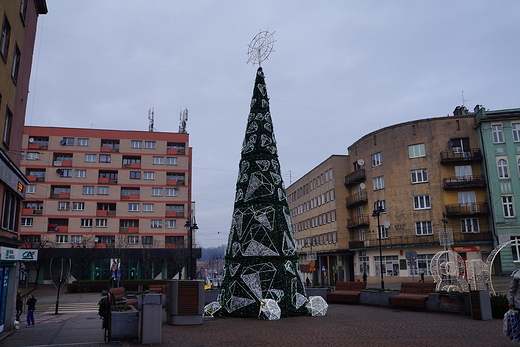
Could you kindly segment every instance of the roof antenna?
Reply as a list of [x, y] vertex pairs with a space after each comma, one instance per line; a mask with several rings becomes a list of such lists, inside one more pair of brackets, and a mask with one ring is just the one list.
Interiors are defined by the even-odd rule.
[[464, 91], [462, 91], [462, 106], [465, 106], [465, 102], [467, 101], [471, 101], [471, 99], [464, 99]]
[[153, 132], [154, 130], [154, 109], [153, 107], [149, 109], [148, 117], [149, 121], [149, 132]]
[[180, 120], [179, 129], [179, 133], [187, 133], [186, 125], [188, 120], [188, 110], [186, 109], [180, 112]]

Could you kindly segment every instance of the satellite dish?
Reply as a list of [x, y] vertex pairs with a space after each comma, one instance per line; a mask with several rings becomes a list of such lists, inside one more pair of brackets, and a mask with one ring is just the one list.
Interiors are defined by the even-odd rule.
[[448, 147], [451, 147], [449, 148], [453, 147], [453, 143], [450, 139], [447, 143]]
[[365, 183], [360, 183], [359, 187], [362, 189], [366, 189], [366, 187]]
[[33, 143], [34, 142], [34, 138], [30, 137], [32, 138], [29, 138], [29, 143]]
[[386, 219], [383, 223], [384, 227], [388, 229], [390, 227], [391, 223], [387, 220]]
[[66, 144], [66, 140], [64, 139], [60, 141], [61, 146], [62, 145], [65, 145]]
[[63, 170], [62, 169], [58, 169], [57, 168], [56, 173], [61, 175], [62, 173], [63, 175]]
[[100, 240], [96, 237], [95, 239], [94, 239], [95, 244], [96, 243]]
[[362, 159], [358, 159], [357, 162], [360, 166], [364, 165], [364, 160]]

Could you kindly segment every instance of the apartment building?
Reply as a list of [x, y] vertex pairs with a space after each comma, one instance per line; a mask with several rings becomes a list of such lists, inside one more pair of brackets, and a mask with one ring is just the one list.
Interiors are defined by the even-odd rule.
[[[127, 279], [152, 278], [172, 278], [179, 266], [183, 267], [186, 260], [181, 259], [189, 245], [188, 229], [184, 227], [186, 220], [193, 215], [191, 200], [192, 169], [192, 150], [189, 146], [189, 134], [154, 132], [26, 126], [22, 142], [23, 157], [20, 166], [30, 183], [26, 188], [26, 198], [23, 204], [21, 220], [21, 233], [24, 247], [41, 249], [41, 258], [50, 258], [52, 253], [81, 262], [73, 270], [73, 277], [84, 279], [110, 279], [111, 259], [120, 259]], [[31, 274], [39, 281], [44, 280], [44, 272]], [[85, 264], [85, 249], [91, 250], [89, 262]], [[173, 264], [167, 260], [177, 259], [182, 264]]]
[[494, 264], [496, 273], [507, 275], [517, 268], [520, 261], [520, 248], [515, 240], [520, 239], [520, 223], [517, 211], [520, 211], [520, 199], [514, 197], [520, 196], [520, 109], [511, 109], [490, 111], [478, 105], [474, 110], [477, 123], [476, 128], [480, 145], [483, 150], [485, 174], [488, 185], [488, 200], [491, 207], [492, 215], [490, 219], [490, 224], [495, 233], [495, 246], [502, 245], [506, 246], [499, 252]]
[[25, 186], [28, 182], [19, 168], [20, 160], [21, 143], [26, 107], [37, 23], [39, 15], [47, 13], [46, 0], [12, 0], [0, 2], [0, 58], [0, 132], [2, 140], [0, 144], [0, 203], [1, 218], [0, 237], [0, 300], [0, 332], [12, 330], [15, 298], [18, 287], [19, 271], [19, 261], [24, 260], [30, 260], [19, 252], [20, 243], [19, 238], [19, 217], [21, 202], [24, 197]]
[[[320, 274], [318, 284], [329, 285], [334, 284], [334, 279], [362, 280], [365, 274], [369, 283], [378, 283], [381, 277], [386, 283], [401, 282], [424, 272], [426, 276], [430, 275], [430, 261], [437, 252], [446, 249], [457, 251], [463, 259], [485, 259], [493, 248], [493, 239], [488, 224], [489, 209], [486, 199], [486, 184], [482, 169], [482, 154], [478, 146], [474, 115], [462, 114], [458, 107], [453, 116], [424, 119], [394, 125], [367, 134], [348, 147], [349, 156], [337, 165], [346, 165], [346, 176], [333, 175], [335, 188], [341, 181], [342, 188], [336, 188], [335, 198], [342, 197], [341, 204], [336, 204], [337, 228], [337, 251], [336, 260], [320, 256], [326, 250], [315, 247], [315, 242], [307, 243], [306, 238], [320, 236], [322, 225], [305, 224], [306, 232], [299, 231], [299, 225], [295, 225], [296, 235], [300, 246], [301, 264], [307, 264], [306, 255], [317, 250], [317, 259], [314, 267]], [[304, 189], [316, 176], [313, 170], [287, 189], [288, 197]], [[313, 220], [321, 214], [318, 208], [303, 209], [297, 220]], [[292, 211], [299, 206], [298, 201], [291, 199], [289, 205]], [[406, 257], [409, 250], [416, 254], [411, 263]]]

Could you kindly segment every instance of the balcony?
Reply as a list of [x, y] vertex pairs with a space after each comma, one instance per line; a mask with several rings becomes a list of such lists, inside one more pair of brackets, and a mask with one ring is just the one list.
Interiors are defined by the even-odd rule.
[[106, 177], [99, 177], [98, 179], [98, 183], [101, 184], [117, 184], [118, 180], [117, 179], [113, 179]]
[[487, 202], [478, 203], [480, 202], [474, 202], [476, 203], [462, 204], [463, 203], [445, 205], [446, 211], [446, 216], [454, 216], [475, 215], [485, 215], [489, 214], [489, 210]]
[[365, 169], [360, 169], [352, 172], [346, 175], [344, 185], [348, 186], [355, 183], [363, 181], [367, 178], [366, 177]]
[[166, 210], [165, 217], [184, 217], [184, 212], [171, 211], [167, 211]]
[[140, 194], [129, 194], [127, 195], [121, 195], [121, 200], [140, 200]]
[[130, 162], [132, 163], [123, 164], [124, 169], [125, 168], [129, 168], [136, 169], [141, 168], [141, 163], [139, 162]]
[[68, 232], [68, 226], [66, 225], [60, 225], [50, 224], [49, 223], [47, 232]]
[[479, 148], [474, 148], [467, 151], [455, 152], [451, 150], [442, 151], [440, 154], [441, 160], [441, 164], [474, 161], [478, 161], [482, 160], [482, 156], [481, 152]]
[[347, 218], [347, 228], [350, 229], [363, 226], [369, 226], [369, 215], [367, 214], [362, 214], [364, 215], [359, 215]]
[[42, 209], [24, 208], [22, 208], [22, 215], [27, 215], [40, 214], [41, 216], [42, 212]]
[[50, 197], [52, 199], [70, 199], [70, 193], [60, 193], [56, 194], [51, 194]]
[[492, 242], [493, 238], [491, 232], [487, 231], [486, 232], [464, 233], [454, 233], [454, 240], [456, 243], [477, 242]]
[[119, 152], [119, 148], [114, 148], [110, 146], [101, 146], [100, 148], [100, 152]]
[[72, 160], [56, 160], [53, 162], [53, 166], [70, 167], [72, 167]]
[[346, 205], [347, 207], [352, 206], [357, 204], [362, 203], [368, 202], [367, 191], [365, 190], [363, 190], [359, 192], [346, 198]]
[[124, 234], [134, 234], [139, 232], [139, 227], [120, 227], [119, 229], [119, 233]]
[[455, 177], [449, 177], [443, 178], [443, 189], [447, 190], [448, 189], [454, 189], [483, 187], [487, 186], [483, 175], [473, 175], [475, 176]]

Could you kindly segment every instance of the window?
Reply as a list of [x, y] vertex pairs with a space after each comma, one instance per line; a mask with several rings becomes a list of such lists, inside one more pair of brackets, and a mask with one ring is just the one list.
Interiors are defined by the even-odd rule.
[[90, 218], [82, 218], [80, 222], [80, 226], [83, 227], [92, 227], [92, 219]]
[[145, 141], [145, 148], [150, 149], [155, 149], [156, 147], [156, 142], [154, 141]]
[[56, 235], [56, 243], [67, 243], [68, 241], [68, 235]]
[[142, 236], [142, 244], [153, 244], [153, 236]]
[[71, 239], [70, 243], [75, 244], [81, 244], [83, 241], [83, 236], [81, 235], [71, 235]]
[[111, 161], [111, 155], [107, 154], [100, 154], [99, 157], [99, 162], [102, 163], [110, 163]]
[[166, 196], [177, 196], [177, 189], [173, 188], [165, 188], [165, 192]]
[[9, 45], [11, 29], [11, 27], [7, 17], [4, 16], [4, 21], [2, 26], [2, 30], [0, 38], [0, 52], [5, 62], [6, 60], [7, 62], [7, 57]]
[[17, 82], [17, 80], [19, 72], [20, 67], [21, 53], [19, 49], [18, 45], [15, 46], [15, 51], [13, 59], [13, 63], [11, 72], [11, 76], [15, 83]]
[[144, 172], [144, 179], [152, 180], [155, 179], [155, 172]]
[[413, 197], [414, 205], [414, 210], [429, 209], [431, 208], [430, 200], [430, 196], [428, 195], [418, 195], [420, 196], [415, 196]]
[[415, 144], [417, 145], [412, 145], [408, 146], [409, 154], [409, 158], [425, 157], [425, 148], [424, 144]]
[[387, 228], [382, 225], [381, 224], [378, 228], [378, 239], [387, 239], [388, 237], [388, 228]]
[[70, 208], [70, 202], [66, 201], [59, 201], [58, 204], [58, 210], [69, 210]]
[[420, 222], [415, 222], [415, 227], [416, 235], [432, 235], [433, 233], [432, 222], [430, 221], [418, 221]]
[[493, 143], [503, 143], [504, 141], [503, 131], [502, 126], [501, 124], [494, 124], [496, 125], [492, 125]]
[[478, 218], [463, 218], [460, 220], [461, 226], [461, 232], [466, 233], [477, 233], [480, 231], [479, 228], [479, 223]]
[[21, 218], [21, 226], [33, 226], [33, 218]]
[[96, 227], [107, 227], [107, 219], [96, 219]]
[[360, 230], [359, 228], [359, 241], [365, 241], [365, 229], [361, 228]]
[[141, 179], [141, 172], [139, 171], [130, 171], [130, 177], [128, 178], [133, 179]]
[[10, 107], [6, 107], [6, 115], [5, 119], [4, 128], [3, 141], [8, 148], [10, 144], [11, 133], [12, 121], [12, 113], [9, 108]]
[[97, 194], [100, 195], [108, 195], [109, 193], [109, 187], [107, 186], [98, 186], [97, 189]]
[[151, 228], [162, 228], [162, 220], [158, 219], [152, 219], [151, 222]]
[[94, 186], [83, 186], [83, 194], [89, 195], [94, 194]]
[[382, 154], [380, 151], [379, 153], [373, 154], [372, 157], [372, 167], [378, 166], [382, 165]]
[[504, 217], [507, 218], [511, 218], [515, 216], [514, 213], [513, 196], [502, 196], [502, 202]]
[[152, 203], [143, 203], [143, 211], [149, 212], [153, 212], [154, 210], [154, 204]]
[[75, 177], [78, 178], [86, 178], [86, 170], [84, 169], [75, 169]]
[[421, 271], [426, 275], [431, 275], [430, 264], [434, 256], [434, 254], [419, 254], [417, 257], [417, 266], [419, 270], [420, 271]]
[[499, 179], [505, 179], [509, 178], [508, 167], [507, 161], [504, 159], [500, 159], [497, 161], [497, 165], [498, 175]]
[[139, 236], [128, 236], [128, 244], [138, 244], [139, 242]]
[[154, 155], [153, 159], [152, 164], [160, 165], [164, 164], [164, 157], [155, 157]]
[[152, 196], [162, 196], [163, 194], [163, 188], [152, 188], [151, 193]]
[[176, 228], [176, 220], [165, 220], [165, 228]]
[[176, 157], [166, 157], [166, 165], [178, 165], [178, 158]]
[[74, 170], [70, 169], [59, 169], [57, 170], [61, 170], [60, 173], [60, 177], [72, 177], [72, 171]]
[[471, 179], [472, 175], [472, 166], [470, 165], [464, 165], [458, 166], [459, 165], [455, 166], [455, 174], [458, 180], [459, 179]]
[[26, 160], [38, 160], [38, 152], [27, 152], [26, 157], [25, 155]]
[[96, 154], [85, 154], [85, 158], [84, 161], [87, 162], [96, 162]]
[[512, 126], [513, 138], [514, 142], [520, 142], [520, 123], [513, 123]]
[[61, 142], [62, 145], [70, 146], [74, 146], [75, 140], [75, 138], [71, 137], [64, 137], [62, 141]]
[[429, 182], [428, 181], [428, 178], [427, 169], [419, 169], [415, 170], [411, 170], [411, 180], [412, 184]]
[[142, 141], [132, 140], [131, 143], [131, 148], [142, 148]]
[[377, 190], [384, 189], [384, 176], [381, 176], [373, 178], [373, 182], [374, 190]]
[[36, 185], [32, 184], [30, 184], [26, 186], [26, 192], [27, 194], [36, 193]]
[[140, 204], [138, 203], [129, 203], [128, 206], [128, 211], [139, 211], [140, 209]]
[[72, 210], [84, 210], [84, 204], [86, 203], [82, 202], [73, 202], [72, 205]]
[[77, 145], [80, 146], [88, 146], [89, 144], [89, 139], [87, 138], [78, 138], [77, 141]]

